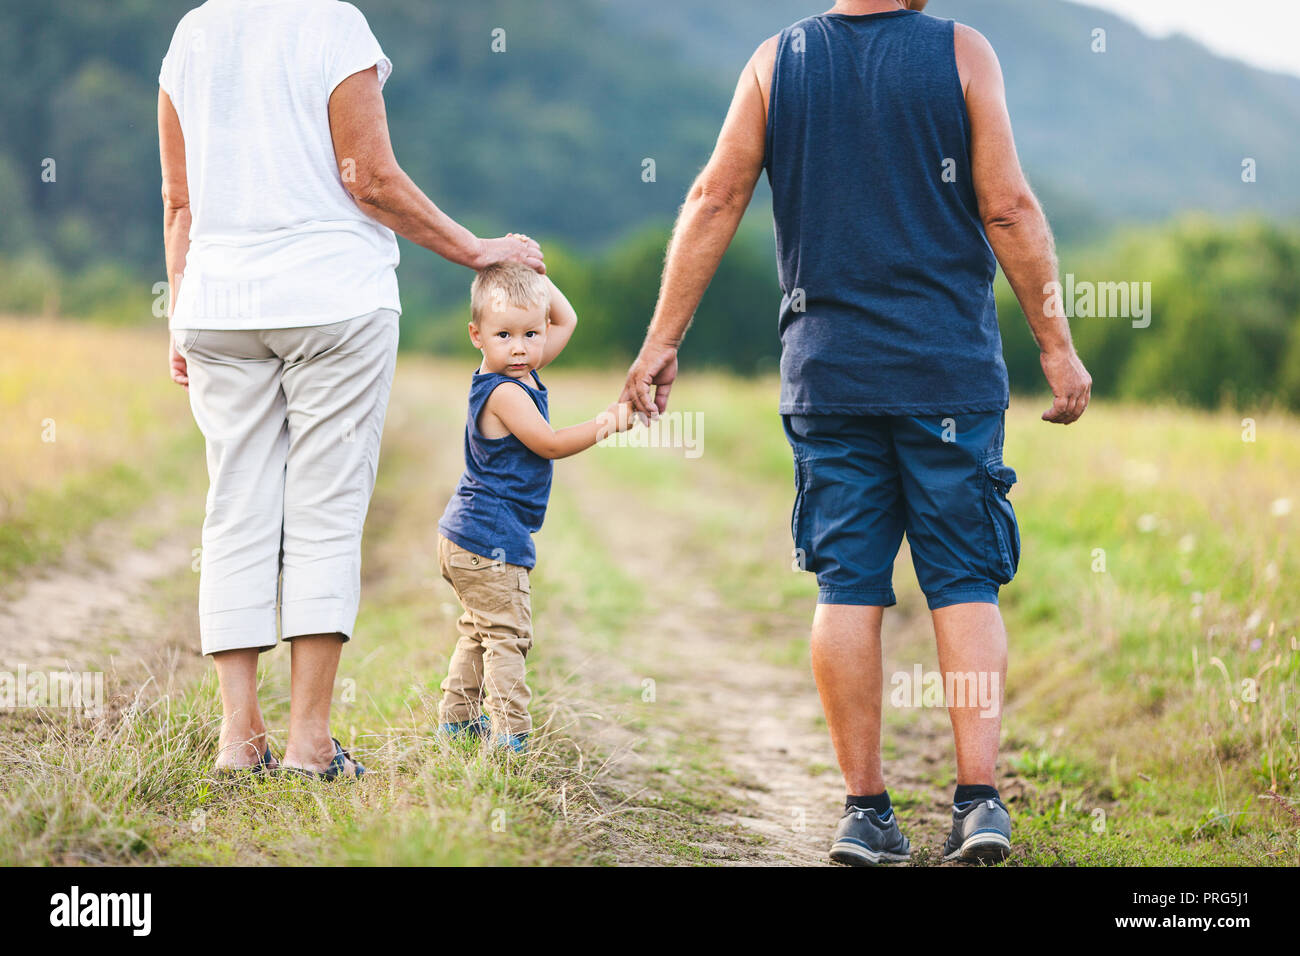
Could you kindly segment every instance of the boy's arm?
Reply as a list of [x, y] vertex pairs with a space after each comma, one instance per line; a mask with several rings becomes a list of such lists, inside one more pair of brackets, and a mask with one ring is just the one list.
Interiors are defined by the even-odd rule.
[[546, 346], [541, 360], [537, 368], [544, 368], [554, 360], [566, 346], [574, 331], [577, 323], [576, 312], [568, 300], [549, 277], [547, 281], [551, 289], [549, 309], [549, 323]]
[[503, 381], [492, 393], [485, 404], [485, 410], [496, 416], [510, 432], [532, 451], [543, 458], [558, 459], [571, 456], [589, 448], [610, 434], [627, 430], [632, 424], [630, 403], [613, 404], [593, 420], [556, 430], [546, 420], [528, 395]]

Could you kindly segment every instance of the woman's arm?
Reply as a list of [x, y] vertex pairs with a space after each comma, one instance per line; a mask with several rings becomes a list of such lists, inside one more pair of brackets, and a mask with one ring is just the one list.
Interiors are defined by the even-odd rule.
[[[172, 315], [186, 263], [191, 223], [184, 139], [178, 116], [169, 96], [160, 87], [158, 105], [158, 117], [164, 222], [165, 257], [169, 286], [168, 318]], [[172, 380], [188, 389], [187, 363], [177, 351], [169, 333], [169, 360]]]
[[544, 258], [537, 243], [506, 237], [498, 239], [481, 239], [440, 210], [403, 171], [394, 157], [376, 67], [349, 76], [336, 87], [329, 100], [329, 120], [334, 149], [344, 185], [365, 213], [400, 235], [453, 262], [477, 270], [497, 262], [521, 261], [540, 273], [545, 273]]
[[549, 321], [546, 344], [543, 355], [537, 367], [539, 369], [546, 367], [563, 351], [575, 330], [578, 319], [576, 312], [567, 298], [548, 277], [547, 281], [551, 289], [549, 312]]

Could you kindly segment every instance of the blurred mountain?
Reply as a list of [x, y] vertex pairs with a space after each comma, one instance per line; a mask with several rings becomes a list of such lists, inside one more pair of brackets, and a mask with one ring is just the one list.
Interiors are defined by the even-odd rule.
[[[972, 25], [990, 39], [1002, 62], [1021, 159], [1055, 218], [1086, 227], [1116, 222], [1159, 219], [1192, 209], [1224, 214], [1255, 210], [1277, 215], [1300, 215], [1300, 190], [1291, 173], [1300, 157], [1300, 77], [1270, 73], [1215, 54], [1184, 36], [1155, 39], [1114, 14], [1061, 0], [932, 0], [925, 12]], [[607, 0], [608, 7], [634, 32], [672, 41], [687, 63], [716, 70], [720, 82], [734, 84], [739, 68], [758, 44], [787, 25], [831, 6], [802, 0], [655, 0]], [[1243, 160], [1255, 159], [1258, 177], [1253, 185], [1242, 182]], [[1095, 29], [1105, 30], [1106, 52], [1092, 52]]]
[[[759, 41], [820, 6], [788, 0], [478, 0], [471, 4], [418, 0], [358, 0], [395, 67], [385, 96], [399, 161], [442, 207], [481, 232], [525, 231], [593, 251], [645, 224], [669, 219], [712, 146], [738, 73]], [[1218, 57], [1185, 39], [1154, 40], [1111, 15], [1057, 0], [933, 0], [929, 13], [960, 18], [985, 32], [1002, 56], [1022, 156], [1063, 238], [1096, 234], [1116, 223], [1162, 219], [1187, 208], [1225, 214], [1254, 209], [1281, 216], [1300, 214], [1300, 191], [1289, 177], [1300, 152], [1300, 79], [1266, 73]], [[180, 17], [193, 3], [175, 0], [0, 0], [0, 253], [11, 256], [40, 251], [63, 267], [81, 268], [109, 259], [161, 274], [160, 210], [155, 124], [157, 67]], [[1240, 170], [1246, 157], [1258, 163], [1258, 183], [1243, 184]], [[1093, 28], [1107, 30], [1107, 53], [1091, 52]], [[492, 30], [505, 29], [506, 53], [491, 52]], [[41, 181], [46, 159], [56, 161], [56, 181]], [[654, 182], [643, 179], [646, 159], [654, 160]]]

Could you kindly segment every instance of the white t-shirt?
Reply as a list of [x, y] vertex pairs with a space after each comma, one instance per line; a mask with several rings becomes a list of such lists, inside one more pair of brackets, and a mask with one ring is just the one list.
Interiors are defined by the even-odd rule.
[[358, 8], [334, 0], [210, 0], [182, 17], [162, 65], [159, 82], [176, 108], [183, 133], [192, 222], [186, 268], [170, 324], [173, 329], [266, 329], [328, 324], [385, 308], [401, 311], [395, 269], [400, 257], [394, 232], [364, 214], [345, 188], [335, 158], [328, 117], [329, 95], [344, 78], [377, 65], [381, 87], [393, 69]]

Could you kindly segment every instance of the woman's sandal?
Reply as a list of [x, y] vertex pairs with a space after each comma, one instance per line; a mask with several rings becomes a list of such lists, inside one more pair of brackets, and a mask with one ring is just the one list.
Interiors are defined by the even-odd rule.
[[[343, 748], [340, 742], [335, 738], [331, 738], [335, 748], [335, 754], [325, 771], [314, 771], [303, 768], [289, 767], [281, 767], [281, 772], [332, 781], [340, 777], [347, 779], [359, 778], [366, 772], [366, 768], [353, 758], [349, 752]], [[350, 759], [355, 769], [353, 774], [345, 774], [346, 764]]]
[[259, 776], [278, 769], [278, 763], [274, 767], [270, 764], [275, 760], [268, 745], [264, 753], [260, 756], [257, 764], [246, 767], [224, 768], [216, 770], [217, 776], [225, 778], [236, 778], [246, 776]]

